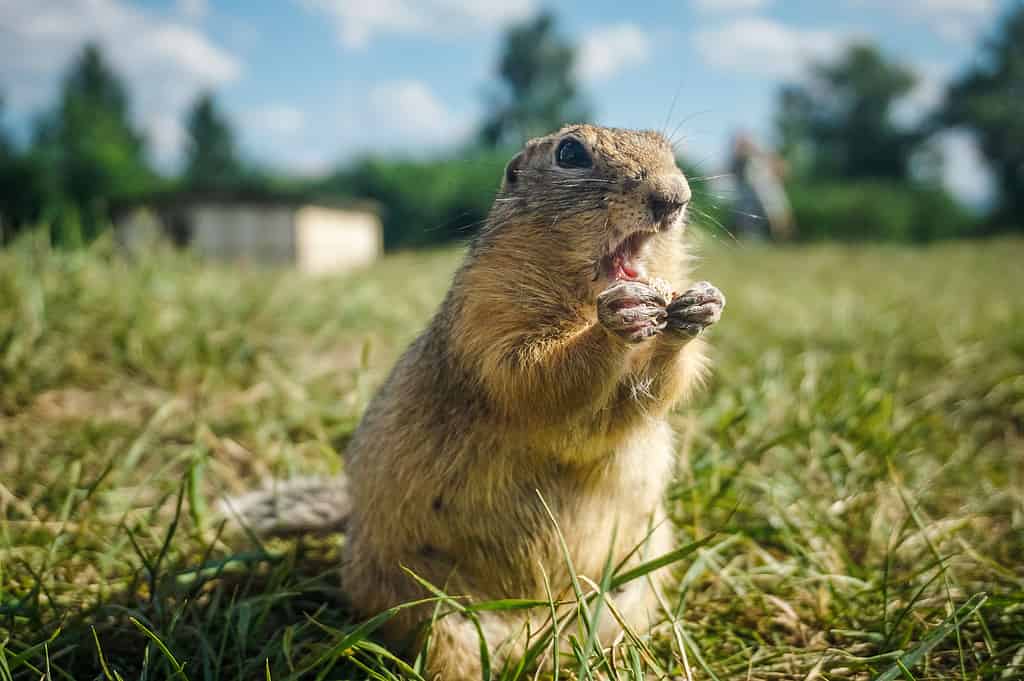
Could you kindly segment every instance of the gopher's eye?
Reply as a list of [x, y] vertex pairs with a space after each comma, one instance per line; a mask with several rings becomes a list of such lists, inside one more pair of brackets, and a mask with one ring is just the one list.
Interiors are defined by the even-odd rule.
[[580, 141], [571, 137], [567, 137], [560, 142], [556, 151], [556, 161], [559, 166], [563, 168], [575, 169], [592, 167], [593, 163], [591, 156]]

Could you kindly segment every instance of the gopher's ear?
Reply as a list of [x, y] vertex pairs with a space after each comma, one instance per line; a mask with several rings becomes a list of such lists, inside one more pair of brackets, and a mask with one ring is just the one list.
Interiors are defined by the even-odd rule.
[[515, 185], [519, 180], [518, 176], [525, 158], [525, 152], [519, 151], [508, 163], [505, 168], [501, 187], [503, 191]]

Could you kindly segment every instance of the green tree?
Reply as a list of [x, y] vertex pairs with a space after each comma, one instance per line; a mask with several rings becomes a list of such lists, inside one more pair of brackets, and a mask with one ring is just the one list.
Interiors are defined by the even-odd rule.
[[73, 64], [64, 80], [56, 110], [42, 118], [37, 126], [32, 154], [47, 170], [50, 197], [49, 202], [66, 206], [70, 215], [81, 214], [86, 237], [93, 236], [105, 223], [110, 199], [144, 190], [154, 181], [154, 175], [147, 164], [144, 139], [131, 122], [127, 91], [107, 64], [97, 45], [87, 45]]
[[39, 164], [30, 156], [17, 147], [3, 125], [4, 98], [0, 95], [0, 244], [5, 243], [19, 230], [27, 225], [38, 221], [45, 197], [43, 179]]
[[218, 108], [213, 95], [207, 91], [198, 97], [187, 115], [186, 126], [188, 134], [184, 175], [184, 182], [192, 188], [222, 188], [236, 184], [241, 180], [242, 172], [236, 149], [234, 134], [226, 117]]
[[1018, 4], [1005, 17], [996, 33], [983, 44], [981, 56], [966, 73], [950, 87], [945, 101], [943, 117], [945, 123], [954, 126], [962, 126], [975, 134], [982, 152], [994, 172], [998, 188], [998, 201], [995, 220], [1024, 229], [1024, 4]]
[[490, 98], [490, 112], [480, 130], [481, 141], [490, 146], [517, 145], [527, 138], [552, 131], [565, 123], [588, 118], [587, 110], [574, 75], [576, 55], [574, 46], [558, 34], [555, 15], [545, 12], [528, 21], [511, 27], [506, 34], [498, 67], [500, 85]]
[[3, 125], [4, 116], [5, 102], [3, 95], [0, 92], [0, 162], [4, 162], [12, 156], [14, 151], [14, 147], [10, 137]]
[[925, 137], [921, 131], [900, 126], [894, 121], [893, 108], [896, 103], [911, 92], [916, 82], [914, 74], [905, 67], [890, 60], [871, 44], [855, 44], [836, 62], [813, 64], [808, 82], [787, 85], [780, 91], [776, 126], [782, 151], [797, 172], [841, 178], [875, 178], [903, 180], [909, 177], [911, 155]]
[[364, 158], [340, 169], [315, 187], [315, 194], [372, 200], [380, 207], [384, 229], [384, 244], [387, 249], [413, 247], [467, 238], [484, 221], [494, 198], [508, 154], [501, 150], [477, 149], [468, 153], [449, 158], [426, 159], [392, 158]]

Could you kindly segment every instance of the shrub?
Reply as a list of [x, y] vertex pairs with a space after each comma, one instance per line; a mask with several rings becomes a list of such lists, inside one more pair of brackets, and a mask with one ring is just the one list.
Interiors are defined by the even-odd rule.
[[800, 240], [836, 239], [846, 241], [888, 240], [895, 241], [925, 242], [943, 238], [965, 237], [977, 234], [978, 223], [949, 193], [938, 187], [910, 185], [880, 181], [832, 182], [795, 182], [787, 186]]
[[486, 216], [500, 183], [501, 173], [510, 154], [503, 152], [480, 152], [461, 158], [430, 160], [366, 158], [334, 174], [320, 187], [324, 192], [358, 198], [369, 198], [379, 203], [384, 227], [384, 243], [386, 248], [413, 247], [467, 238]]

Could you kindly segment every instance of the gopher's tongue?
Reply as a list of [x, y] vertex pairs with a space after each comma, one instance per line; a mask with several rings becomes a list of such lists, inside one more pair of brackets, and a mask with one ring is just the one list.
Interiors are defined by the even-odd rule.
[[637, 279], [638, 274], [636, 269], [628, 262], [624, 254], [614, 256], [611, 260], [611, 274], [614, 279]]
[[639, 274], [636, 269], [621, 261], [614, 261], [611, 266], [611, 273], [612, 279], [617, 279], [634, 280], [638, 278]]
[[612, 267], [613, 277], [616, 279], [634, 279], [638, 278], [638, 271], [627, 262], [623, 256], [616, 256], [612, 262]]

